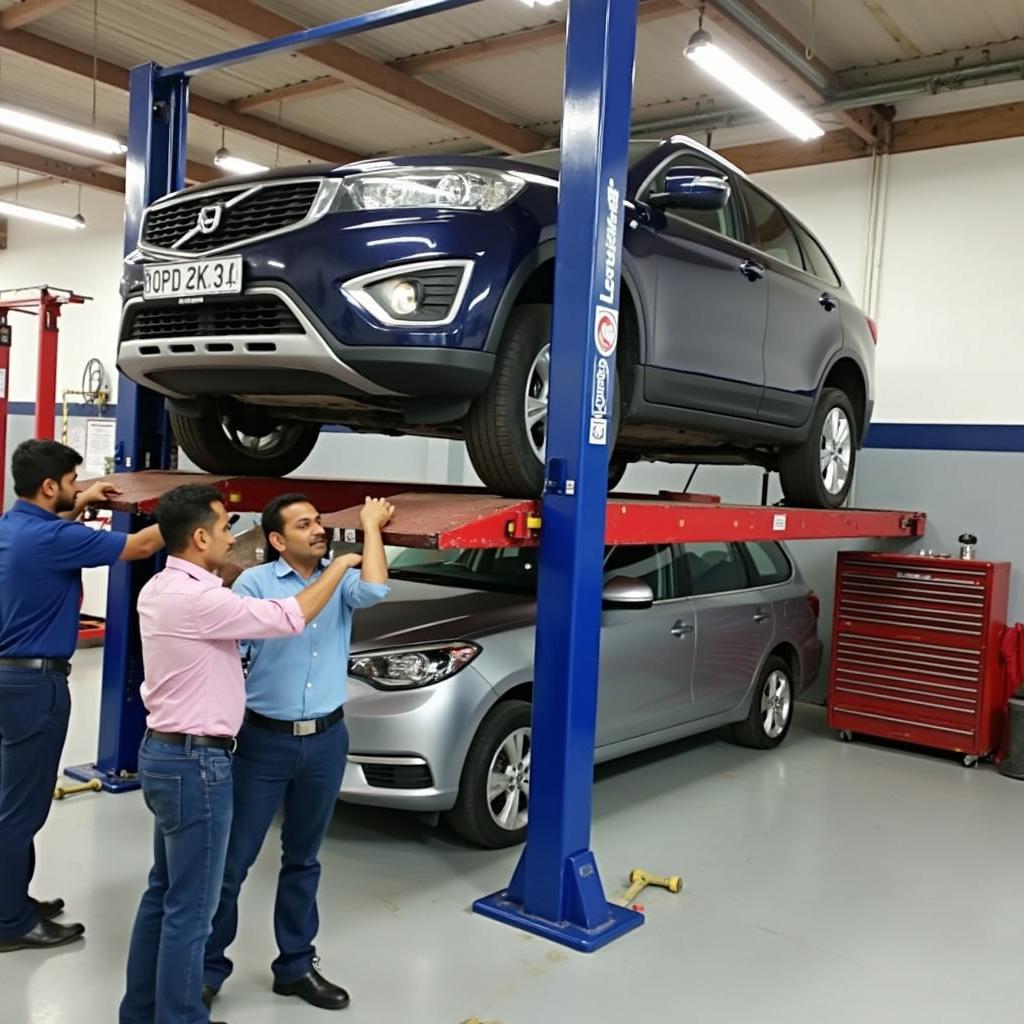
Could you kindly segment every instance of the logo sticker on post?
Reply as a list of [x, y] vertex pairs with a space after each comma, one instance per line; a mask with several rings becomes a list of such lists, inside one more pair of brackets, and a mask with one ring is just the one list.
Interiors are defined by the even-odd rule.
[[618, 322], [618, 310], [599, 305], [595, 309], [595, 328], [594, 339], [597, 350], [601, 356], [608, 357], [614, 353], [617, 344]]
[[607, 445], [609, 428], [608, 420], [609, 406], [609, 400], [608, 391], [611, 368], [607, 359], [603, 356], [595, 362], [589, 435], [589, 443], [593, 445]]

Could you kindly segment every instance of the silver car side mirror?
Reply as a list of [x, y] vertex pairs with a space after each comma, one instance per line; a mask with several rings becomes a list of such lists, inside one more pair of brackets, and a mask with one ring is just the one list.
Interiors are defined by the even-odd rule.
[[639, 579], [621, 576], [617, 576], [607, 581], [604, 585], [602, 593], [602, 600], [605, 608], [624, 608], [642, 609], [652, 607], [654, 600], [654, 592], [650, 585]]

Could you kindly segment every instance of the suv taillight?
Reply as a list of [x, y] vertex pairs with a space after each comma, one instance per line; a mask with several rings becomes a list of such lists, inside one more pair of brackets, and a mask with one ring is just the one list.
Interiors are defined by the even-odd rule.
[[878, 338], [878, 323], [871, 317], [866, 317], [866, 319], [871, 335], [873, 341], [877, 346]]
[[820, 617], [820, 599], [814, 591], [810, 591], [807, 597], [807, 601], [816, 620]]

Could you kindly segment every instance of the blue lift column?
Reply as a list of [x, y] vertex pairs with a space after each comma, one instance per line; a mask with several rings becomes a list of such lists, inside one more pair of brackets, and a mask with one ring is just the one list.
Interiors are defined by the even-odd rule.
[[583, 951], [593, 951], [644, 922], [640, 913], [607, 903], [593, 853], [589, 850], [601, 614], [602, 572], [609, 455], [614, 438], [613, 419], [622, 235], [637, 12], [637, 0], [571, 0], [567, 35], [546, 480], [543, 497], [534, 684], [528, 841], [508, 889], [475, 902], [475, 911]]
[[[135, 606], [140, 589], [158, 568], [161, 556], [141, 562], [118, 562], [110, 569], [103, 664], [97, 763], [65, 769], [67, 775], [85, 781], [97, 777], [109, 792], [137, 787], [137, 753], [145, 723], [145, 710], [138, 692], [144, 676]], [[125, 256], [137, 248], [143, 211], [152, 201], [184, 186], [188, 85], [186, 76], [162, 77], [158, 65], [146, 64], [132, 69], [130, 81], [129, 127], [126, 178]], [[120, 375], [118, 383], [115, 463], [118, 472], [169, 468], [171, 439], [162, 396]], [[140, 516], [115, 512], [111, 528], [116, 531], [133, 532], [146, 524]]]

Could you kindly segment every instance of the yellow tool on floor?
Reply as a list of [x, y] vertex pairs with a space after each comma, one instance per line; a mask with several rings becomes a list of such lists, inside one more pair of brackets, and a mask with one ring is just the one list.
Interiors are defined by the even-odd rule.
[[637, 910], [634, 900], [647, 886], [655, 886], [664, 888], [674, 894], [679, 892], [683, 885], [682, 879], [678, 876], [663, 877], [652, 874], [636, 867], [631, 872], [629, 877], [630, 885], [626, 892], [610, 902], [623, 906], [633, 906]]
[[53, 797], [54, 800], [61, 800], [68, 796], [87, 791], [101, 791], [103, 787], [99, 779], [93, 779], [87, 782], [71, 784], [57, 784], [54, 790]]

